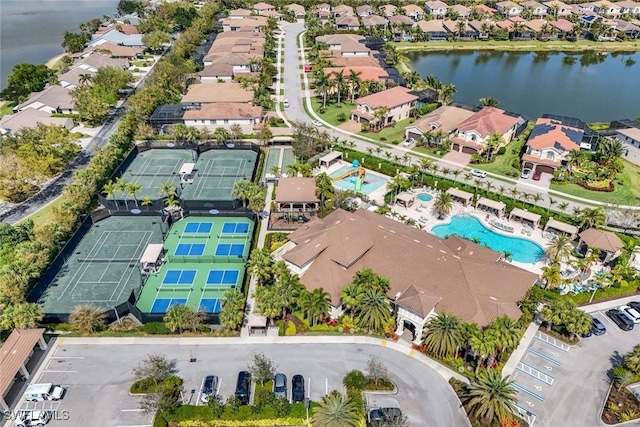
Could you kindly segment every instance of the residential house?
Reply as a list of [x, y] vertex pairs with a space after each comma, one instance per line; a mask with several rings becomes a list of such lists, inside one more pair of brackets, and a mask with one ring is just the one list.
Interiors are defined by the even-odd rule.
[[408, 5], [402, 6], [405, 15], [411, 18], [415, 21], [418, 21], [424, 19], [425, 13], [425, 11], [420, 7], [414, 4], [410, 4]]
[[133, 47], [144, 47], [144, 43], [142, 41], [142, 34], [125, 34], [121, 32], [114, 28], [102, 34], [98, 35], [93, 34], [92, 39], [88, 46], [94, 46], [108, 42], [117, 45]]
[[187, 105], [192, 104], [216, 103], [223, 102], [246, 103], [250, 103], [254, 96], [253, 90], [243, 88], [237, 83], [230, 82], [228, 83], [206, 83], [192, 84], [189, 88], [187, 92], [182, 98], [182, 103]]
[[122, 46], [106, 41], [102, 41], [102, 43], [98, 43], [87, 47], [84, 51], [73, 56], [76, 57], [85, 58], [95, 52], [99, 53], [103, 53], [115, 58], [121, 58], [132, 59], [143, 54], [143, 49], [138, 47]]
[[65, 118], [51, 117], [51, 115], [45, 111], [34, 108], [26, 108], [14, 114], [6, 115], [0, 118], [0, 135], [11, 135], [23, 128], [35, 128], [38, 124], [51, 125], [58, 125], [70, 130], [74, 127], [73, 119]]
[[545, 5], [534, 0], [527, 0], [529, 1], [522, 2], [521, 5], [524, 9], [528, 7], [531, 8], [534, 18], [541, 19], [545, 17], [548, 11], [548, 7]]
[[365, 37], [351, 34], [335, 34], [333, 35], [320, 36], [315, 39], [319, 42], [328, 44], [328, 50], [339, 52], [339, 56], [370, 56], [371, 50], [362, 43]]
[[308, 291], [321, 288], [330, 294], [331, 316], [337, 317], [344, 312], [341, 299], [342, 289], [353, 281], [355, 274], [365, 268], [370, 268], [376, 273], [389, 279], [391, 287], [387, 294], [394, 306], [398, 334], [408, 329], [417, 343], [422, 339], [422, 331], [429, 318], [439, 313], [451, 313], [469, 323], [485, 326], [497, 317], [504, 315], [517, 320], [521, 315], [518, 303], [539, 276], [501, 260], [501, 254], [483, 246], [455, 236], [443, 239], [381, 215], [362, 209], [352, 213], [339, 209], [320, 219], [309, 222], [288, 235], [289, 242], [275, 252], [275, 258], [284, 260], [291, 271], [300, 276], [300, 281]]
[[628, 127], [630, 128], [616, 129], [616, 138], [624, 143], [640, 149], [640, 127]]
[[522, 6], [510, 0], [507, 0], [496, 3], [496, 8], [499, 13], [503, 16], [509, 18], [507, 17], [519, 16], [523, 10]]
[[336, 6], [333, 10], [334, 17], [347, 16], [345, 15], [351, 16], [355, 16], [355, 13], [353, 7], [343, 4], [339, 4], [341, 5]]
[[467, 21], [459, 20], [460, 21], [444, 20], [443, 24], [446, 30], [453, 35], [456, 39], [471, 40], [478, 39], [479, 33], [475, 28], [471, 27]]
[[203, 128], [213, 129], [220, 126], [225, 127], [237, 124], [239, 125], [252, 126], [261, 122], [262, 116], [262, 106], [254, 106], [247, 103], [223, 102], [203, 104], [199, 109], [190, 109], [186, 110], [183, 117], [185, 125]]
[[480, 5], [475, 5], [474, 7], [477, 12], [481, 14], [485, 17], [492, 17], [498, 13], [497, 10], [488, 6], [483, 4], [478, 4]]
[[468, 22], [468, 25], [476, 31], [479, 39], [485, 39], [489, 38], [491, 29], [495, 26], [494, 21], [490, 19], [487, 19], [482, 21], [474, 20]]
[[233, 65], [229, 64], [217, 63], [206, 66], [202, 71], [201, 70], [198, 74], [202, 83], [213, 83], [221, 81], [232, 81], [235, 75], [233, 71]]
[[[334, 66], [339, 68], [350, 67], [362, 67], [366, 66], [373, 67], [380, 67], [380, 63], [379, 60], [372, 56], [335, 56], [330, 59]], [[339, 51], [335, 51], [333, 52], [339, 55]]]
[[640, 2], [638, 2], [631, 0], [624, 0], [616, 3], [620, 7], [623, 14], [640, 15]]
[[319, 12], [331, 12], [332, 10], [331, 5], [327, 3], [321, 3], [316, 6], [315, 10]]
[[412, 19], [406, 16], [402, 15], [396, 15], [388, 18], [392, 31], [392, 36], [395, 41], [402, 41], [411, 40], [411, 34], [410, 29], [417, 25]]
[[451, 11], [455, 13], [459, 18], [466, 19], [470, 16], [471, 10], [470, 8], [460, 4], [457, 4], [450, 7], [449, 6], [449, 11]]
[[395, 15], [397, 10], [397, 6], [391, 4], [388, 4], [381, 6], [380, 9], [384, 16], [388, 17], [393, 16]]
[[263, 27], [267, 26], [267, 18], [263, 16], [250, 16], [248, 17], [239, 19], [233, 18], [227, 18], [222, 20], [223, 31], [227, 32], [230, 31], [260, 31]]
[[529, 30], [538, 38], [540, 39], [555, 35], [555, 31], [551, 31], [551, 34], [547, 35], [543, 35], [543, 30], [550, 30], [554, 28], [549, 25], [548, 20], [542, 19], [535, 19], [528, 21], [523, 21], [523, 25]]
[[631, 22], [626, 21], [622, 20], [616, 20], [616, 28], [618, 32], [624, 33], [627, 39], [632, 40], [640, 38], [640, 22], [636, 21], [638, 25]]
[[337, 30], [358, 30], [360, 27], [360, 22], [357, 17], [349, 15], [344, 15], [335, 18], [335, 22]]
[[324, 25], [330, 22], [331, 18], [331, 13], [323, 10], [321, 10], [316, 12], [313, 16], [313, 17], [319, 19], [320, 23]]
[[543, 3], [548, 9], [548, 14], [557, 19], [562, 18], [566, 18], [570, 16], [573, 12], [573, 7], [562, 2], [558, 0], [548, 1]]
[[261, 16], [274, 19], [277, 21], [281, 21], [283, 18], [282, 14], [274, 10], [271, 10], [263, 12], [259, 15]]
[[306, 12], [305, 7], [299, 4], [293, 3], [286, 6], [287, 10], [288, 10], [293, 14], [295, 19], [299, 21], [304, 20], [306, 16]]
[[473, 111], [454, 106], [444, 105], [425, 115], [413, 123], [408, 125], [405, 130], [405, 137], [418, 140], [425, 135], [440, 132], [443, 136], [447, 136], [452, 132], [463, 122], [475, 114]]
[[330, 76], [331, 80], [335, 78], [335, 74], [342, 73], [346, 79], [352, 72], [356, 73], [361, 81], [369, 81], [385, 83], [389, 75], [386, 70], [385, 70], [379, 66], [349, 66], [345, 67], [329, 67], [323, 69], [324, 73]]
[[446, 14], [448, 9], [448, 5], [442, 1], [438, 0], [432, 0], [425, 3], [425, 12], [429, 14], [433, 17], [439, 19], [444, 18]]
[[384, 28], [388, 26], [389, 23], [388, 19], [378, 15], [370, 15], [362, 18], [361, 17], [362, 21], [363, 27], [370, 29], [371, 28], [380, 27]]
[[84, 58], [82, 58], [73, 65], [74, 68], [80, 68], [93, 71], [94, 72], [103, 67], [112, 67], [127, 70], [130, 66], [130, 61], [126, 58], [116, 58], [95, 52]]
[[585, 3], [581, 3], [577, 4], [577, 9], [580, 14], [596, 14], [596, 3], [594, 2], [583, 2]]
[[600, 0], [595, 3], [594, 11], [604, 17], [612, 19], [619, 19], [622, 13], [622, 7], [616, 3], [612, 3], [611, 1], [607, 0]]
[[[392, 88], [370, 95], [356, 99], [356, 108], [352, 110], [352, 119], [358, 122], [366, 122], [370, 123], [379, 120], [382, 125], [388, 124], [409, 118], [410, 112], [417, 100], [417, 96], [411, 94], [409, 89], [401, 86], [397, 86]], [[374, 114], [377, 109], [386, 109], [386, 114], [378, 119]]]
[[80, 68], [74, 68], [59, 76], [58, 77], [58, 84], [64, 88], [71, 89], [77, 88], [83, 84], [88, 84], [90, 80], [86, 80], [86, 75], [90, 79], [95, 75], [96, 71], [87, 70]]
[[276, 12], [276, 7], [269, 4], [262, 2], [258, 2], [260, 3], [256, 3], [253, 7], [253, 13], [264, 16], [266, 12]]
[[451, 135], [450, 139], [452, 143], [452, 150], [472, 154], [482, 152], [485, 148], [487, 140], [493, 135], [497, 134], [501, 136], [502, 140], [501, 146], [509, 143], [515, 135], [520, 124], [524, 122], [524, 119], [506, 113], [504, 110], [493, 107], [485, 107], [461, 123]]
[[364, 4], [356, 7], [356, 12], [358, 16], [363, 17], [368, 16], [374, 13], [374, 12], [373, 8], [369, 5], [368, 4]]
[[550, 21], [549, 23], [556, 31], [556, 38], [561, 39], [565, 38], [571, 33], [573, 29], [575, 24], [565, 19], [562, 18], [555, 21]]
[[444, 26], [441, 20], [420, 20], [417, 24], [421, 31], [427, 35], [429, 41], [444, 41], [448, 39], [449, 32], [447, 30]]
[[77, 113], [74, 106], [73, 100], [68, 89], [58, 85], [52, 85], [39, 92], [33, 92], [25, 102], [17, 105], [12, 109], [14, 113], [28, 109], [35, 109], [40, 110], [49, 114], [55, 113], [62, 114], [73, 114]]
[[252, 15], [252, 11], [247, 9], [233, 9], [235, 10], [230, 10], [228, 14], [228, 18], [233, 19], [243, 19], [248, 17]]
[[580, 145], [584, 137], [584, 133], [583, 129], [566, 125], [559, 121], [548, 118], [539, 118], [536, 123], [527, 141], [525, 148], [525, 152], [522, 157], [522, 164], [523, 168], [529, 168], [540, 172], [551, 173], [566, 164], [568, 154], [573, 150], [580, 150]]
[[112, 23], [108, 25], [99, 27], [97, 31], [93, 34], [96, 36], [99, 36], [105, 33], [114, 29], [126, 35], [135, 34], [141, 34], [136, 25], [126, 24], [122, 22]]

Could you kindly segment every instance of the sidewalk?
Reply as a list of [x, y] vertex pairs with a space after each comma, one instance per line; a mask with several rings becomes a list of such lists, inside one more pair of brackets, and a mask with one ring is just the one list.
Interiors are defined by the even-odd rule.
[[518, 347], [514, 350], [509, 359], [503, 368], [502, 372], [503, 376], [508, 376], [512, 375], [521, 359], [524, 355], [527, 349], [533, 340], [541, 325], [541, 319], [539, 313], [543, 306], [541, 303], [538, 308], [533, 322], [530, 323], [519, 343]]
[[625, 297], [607, 301], [592, 304], [578, 307], [582, 310], [588, 313], [593, 313], [599, 311], [604, 311], [612, 308], [616, 308], [620, 306], [625, 305], [631, 301], [640, 301], [640, 296], [636, 295], [632, 295], [634, 296]]

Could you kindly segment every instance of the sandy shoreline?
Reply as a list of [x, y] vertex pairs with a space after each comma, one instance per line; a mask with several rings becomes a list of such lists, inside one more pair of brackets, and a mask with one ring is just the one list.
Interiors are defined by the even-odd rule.
[[52, 68], [62, 57], [66, 55], [66, 53], [62, 53], [49, 59], [45, 64], [47, 67]]

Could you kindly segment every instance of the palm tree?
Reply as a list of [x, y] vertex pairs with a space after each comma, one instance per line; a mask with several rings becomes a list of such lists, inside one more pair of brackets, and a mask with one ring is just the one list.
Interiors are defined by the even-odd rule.
[[316, 196], [320, 199], [321, 203], [322, 211], [324, 212], [326, 205], [326, 201], [333, 196], [335, 191], [331, 177], [327, 173], [323, 172], [315, 177], [316, 189]]
[[634, 373], [640, 372], [640, 344], [633, 346], [633, 350], [624, 355], [625, 365]]
[[149, 206], [153, 204], [153, 201], [149, 195], [145, 195], [140, 202], [141, 206], [147, 207], [147, 211], [149, 211]]
[[433, 353], [440, 357], [450, 356], [448, 355], [456, 354], [458, 349], [462, 342], [461, 331], [461, 323], [460, 318], [454, 315], [443, 312], [432, 318], [427, 322], [425, 333], [424, 343], [429, 352]]
[[247, 263], [247, 268], [251, 275], [258, 279], [259, 284], [263, 285], [271, 279], [273, 274], [273, 260], [267, 248], [263, 248], [261, 249], [255, 249], [252, 251]]
[[559, 261], [563, 262], [569, 260], [572, 254], [574, 249], [570, 238], [563, 234], [559, 234], [554, 236], [545, 249], [545, 254], [548, 260], [554, 262]]
[[563, 213], [565, 212], [569, 205], [569, 203], [567, 202], [563, 202], [558, 204], [558, 209]]
[[237, 330], [242, 323], [244, 316], [244, 309], [245, 301], [244, 294], [237, 289], [229, 289], [224, 294], [221, 304], [221, 310], [219, 316], [220, 321], [224, 327], [233, 330]]
[[360, 423], [359, 407], [347, 397], [334, 390], [328, 395], [324, 396], [318, 407], [314, 408], [311, 424], [314, 427], [358, 427]]
[[7, 305], [0, 315], [0, 328], [7, 330], [17, 328], [33, 328], [37, 326], [39, 322], [43, 319], [44, 315], [43, 311], [40, 305], [36, 303], [25, 303], [12, 304]]
[[82, 87], [83, 86], [90, 83], [92, 80], [92, 75], [88, 73], [83, 73], [79, 75], [79, 83]]
[[499, 103], [499, 102], [495, 97], [489, 96], [488, 97], [484, 97], [479, 99], [479, 102], [481, 106], [486, 107], [498, 107]]
[[357, 307], [358, 323], [360, 327], [375, 331], [381, 331], [391, 316], [391, 309], [388, 297], [381, 290], [368, 290], [364, 291]]
[[451, 212], [453, 208], [454, 203], [451, 195], [441, 190], [436, 198], [433, 205], [433, 209], [438, 212], [439, 217], [444, 217], [448, 216]]
[[104, 324], [106, 317], [104, 310], [98, 307], [90, 305], [80, 305], [75, 307], [70, 315], [70, 322], [74, 329], [76, 331], [80, 333], [92, 333], [99, 329]]
[[443, 104], [448, 104], [450, 100], [450, 97], [454, 95], [455, 94], [457, 90], [455, 85], [453, 84], [450, 84], [443, 86], [441, 90], [440, 91], [441, 100]]
[[592, 324], [592, 316], [580, 309], [576, 309], [569, 312], [564, 322], [565, 327], [571, 335], [571, 340], [575, 339], [576, 334], [584, 334], [591, 330]]
[[498, 133], [493, 133], [487, 140], [485, 146], [484, 153], [486, 157], [487, 161], [491, 161], [495, 153], [504, 142], [502, 135]]
[[[469, 342], [474, 352], [478, 357], [475, 372], [477, 376], [479, 370], [482, 365], [484, 360], [492, 360], [496, 350], [496, 342], [493, 333], [489, 328], [484, 330], [478, 330], [475, 334], [471, 336]], [[489, 369], [491, 364], [492, 363], [487, 363]]]
[[[109, 180], [103, 187], [103, 191], [102, 191], [108, 201], [109, 198], [114, 198], [115, 194], [117, 190], [115, 183], [111, 180]], [[118, 205], [116, 202], [116, 210], [118, 210]]]
[[312, 325], [316, 325], [319, 316], [327, 316], [329, 307], [328, 299], [330, 298], [330, 294], [322, 288], [312, 290], [312, 292], [303, 292], [299, 298], [298, 304], [307, 319], [312, 320]]
[[118, 177], [114, 183], [114, 189], [119, 192], [123, 193], [123, 197], [125, 204], [126, 209], [128, 209], [127, 199], [126, 197], [128, 193], [128, 188], [129, 182], [124, 179], [120, 177]]
[[171, 182], [167, 181], [162, 183], [161, 183], [160, 187], [157, 194], [163, 197], [167, 197], [176, 196], [176, 187]]
[[614, 380], [618, 385], [618, 389], [617, 387], [618, 393], [624, 387], [628, 386], [632, 381], [634, 376], [632, 372], [623, 365], [617, 365], [612, 371], [612, 375]]
[[163, 316], [163, 321], [167, 327], [173, 332], [181, 333], [185, 330], [188, 329], [191, 323], [191, 317], [194, 311], [189, 307], [185, 305], [175, 305], [170, 307], [169, 307], [164, 317]]
[[511, 416], [516, 413], [516, 408], [515, 404], [517, 400], [516, 396], [517, 392], [508, 377], [503, 377], [499, 370], [489, 370], [481, 372], [477, 377], [476, 380], [469, 385], [467, 394], [468, 400], [468, 405], [472, 413], [481, 418], [488, 424], [492, 424], [496, 419], [501, 420]]
[[553, 265], [542, 267], [542, 273], [541, 278], [545, 283], [545, 289], [554, 289], [561, 285], [563, 281], [560, 269], [560, 266], [556, 263], [551, 264]]
[[505, 315], [492, 319], [488, 327], [492, 332], [497, 347], [500, 352], [515, 349], [518, 345], [522, 336], [523, 332], [517, 321]]
[[344, 287], [341, 294], [341, 301], [344, 306], [348, 309], [352, 318], [353, 318], [355, 311], [359, 304], [362, 297], [362, 288], [358, 285], [354, 283]]
[[133, 197], [136, 207], [138, 207], [138, 201], [136, 197], [136, 193], [140, 191], [142, 189], [142, 185], [140, 183], [136, 182], [131, 182], [133, 183], [128, 183], [126, 188], [128, 195]]
[[550, 331], [554, 324], [563, 324], [570, 312], [576, 308], [575, 304], [572, 300], [566, 299], [555, 299], [552, 300], [544, 306], [541, 313], [547, 324], [547, 331]]
[[542, 199], [543, 201], [543, 196], [539, 193], [537, 193], [532, 196], [533, 203], [537, 205]]
[[333, 75], [334, 79], [333, 83], [337, 93], [337, 105], [341, 105], [341, 96], [343, 91], [344, 91], [346, 83], [344, 74], [343, 70], [339, 72], [334, 72]]
[[320, 72], [316, 74], [315, 82], [316, 88], [316, 92], [322, 94], [323, 104], [323, 108], [326, 109], [327, 97], [332, 83], [330, 79], [330, 76], [326, 74], [322, 69]]
[[513, 199], [517, 199], [517, 196], [521, 193], [514, 187], [510, 189], [509, 192], [511, 195]]
[[602, 206], [599, 206], [594, 208], [585, 208], [580, 215], [579, 218], [580, 227], [584, 229], [589, 228], [595, 228], [605, 226], [607, 219]]
[[552, 206], [556, 204], [557, 204], [557, 200], [553, 198], [550, 196], [548, 196], [549, 205], [547, 211], [548, 215], [549, 214]]
[[349, 74], [347, 78], [347, 80], [351, 94], [351, 102], [353, 105], [355, 98], [355, 96], [358, 91], [359, 83], [360, 85], [361, 80], [359, 76], [361, 75], [361, 72], [357, 72], [352, 69], [351, 69]]

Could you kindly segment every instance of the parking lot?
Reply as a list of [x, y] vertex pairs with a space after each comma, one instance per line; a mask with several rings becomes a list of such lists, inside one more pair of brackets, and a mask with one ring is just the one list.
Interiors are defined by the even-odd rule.
[[620, 361], [622, 356], [640, 342], [640, 325], [630, 332], [621, 331], [602, 311], [591, 313], [605, 324], [607, 331], [604, 335], [585, 338], [576, 346], [569, 346], [544, 333], [545, 328], [541, 328], [521, 359], [511, 377], [518, 392], [518, 405], [523, 412], [528, 410], [530, 422], [535, 426], [601, 426], [600, 414], [610, 382], [607, 372]]
[[[385, 405], [396, 402], [408, 417], [411, 426], [434, 425], [464, 426], [466, 422], [453, 391], [439, 374], [410, 356], [379, 346], [363, 344], [243, 344], [225, 345], [222, 339], [210, 345], [180, 345], [178, 340], [166, 340], [168, 344], [125, 344], [105, 345], [107, 341], [115, 342], [119, 339], [101, 339], [97, 345], [69, 345], [74, 339], [60, 339], [40, 373], [32, 382], [50, 382], [64, 386], [67, 390], [63, 399], [55, 403], [58, 416], [48, 425], [65, 427], [74, 426], [136, 427], [151, 426], [152, 418], [139, 410], [139, 397], [129, 395], [128, 391], [133, 379], [131, 371], [148, 353], [161, 353], [177, 361], [178, 374], [184, 379], [184, 402], [192, 404], [198, 403], [203, 378], [207, 375], [217, 375], [220, 379], [218, 393], [225, 399], [234, 393], [238, 371], [247, 369], [252, 354], [258, 350], [278, 364], [278, 372], [286, 373], [290, 397], [291, 379], [296, 374], [304, 375], [306, 394], [316, 401], [333, 389], [342, 390], [342, 378], [351, 369], [366, 370], [366, 362], [370, 355], [377, 355], [389, 370], [391, 379], [397, 384], [398, 393], [392, 396], [372, 395], [366, 397], [374, 405]], [[33, 407], [33, 403], [24, 403], [18, 408]]]

